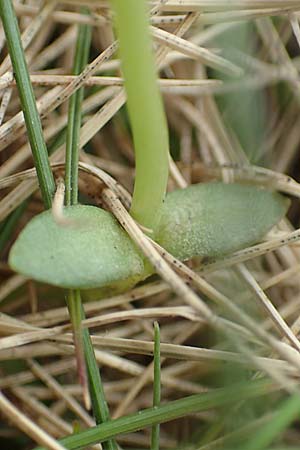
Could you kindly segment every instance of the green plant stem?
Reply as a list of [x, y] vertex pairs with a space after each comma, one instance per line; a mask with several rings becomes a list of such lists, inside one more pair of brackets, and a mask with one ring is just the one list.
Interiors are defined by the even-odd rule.
[[[160, 330], [159, 325], [156, 321], [154, 324], [154, 372], [153, 395], [153, 408], [160, 406], [161, 394], [161, 372], [160, 349]], [[160, 424], [159, 423], [152, 426], [151, 439], [151, 450], [159, 450]]]
[[112, 0], [116, 14], [116, 26], [119, 39], [122, 68], [125, 79], [124, 83], [127, 95], [127, 104], [135, 147], [136, 173], [131, 212], [132, 216], [142, 225], [154, 230], [159, 220], [159, 214], [166, 190], [168, 175], [168, 152], [169, 146], [167, 125], [161, 97], [157, 81], [157, 77], [148, 20], [146, 0]]
[[[67, 206], [76, 204], [78, 199], [78, 152], [79, 138], [81, 123], [81, 108], [84, 92], [82, 87], [72, 95], [69, 102], [66, 147], [65, 197]], [[85, 406], [89, 409], [90, 405], [90, 396], [88, 388], [86, 364], [84, 353], [84, 348], [82, 328], [81, 324], [82, 310], [81, 296], [79, 290], [69, 290], [67, 296], [67, 303], [72, 324], [77, 368], [80, 383], [82, 387]], [[91, 34], [90, 26], [84, 25], [80, 25], [78, 29], [77, 43], [75, 52], [74, 71], [75, 75], [78, 75], [86, 65], [89, 53]]]
[[[95, 419], [97, 424], [106, 423], [104, 422], [110, 421], [110, 415], [107, 403], [105, 398], [105, 394], [99, 368], [98, 367], [94, 351], [93, 346], [89, 333], [89, 329], [83, 329], [83, 341], [85, 358], [87, 369], [92, 406], [93, 411]], [[114, 439], [110, 439], [102, 443], [103, 450], [117, 450], [118, 448], [116, 441]], [[81, 304], [82, 321], [85, 319], [84, 311]]]
[[[85, 375], [86, 377], [85, 369], [86, 367], [88, 380], [90, 396], [94, 416], [97, 424], [101, 424], [110, 420], [110, 416], [108, 406], [106, 401], [102, 382], [93, 347], [88, 329], [82, 329], [81, 324], [85, 317], [79, 290], [69, 290], [67, 303], [73, 327], [74, 342], [76, 348], [77, 364], [79, 368], [79, 377], [81, 380], [83, 386], [85, 386]], [[110, 439], [103, 443], [103, 450], [117, 450], [117, 443], [112, 439]], [[82, 358], [86, 361], [84, 365]]]
[[[84, 393], [87, 386], [86, 373], [88, 380], [89, 392], [94, 416], [97, 424], [100, 424], [110, 419], [109, 410], [105, 399], [105, 395], [102, 382], [93, 347], [90, 337], [88, 329], [82, 330], [81, 324], [85, 316], [80, 294], [80, 290], [69, 290], [67, 302], [71, 319], [73, 326], [73, 331], [79, 374], [79, 378], [83, 387]], [[66, 143], [66, 171], [65, 178], [66, 192], [66, 206], [78, 204], [78, 168], [79, 146], [79, 139], [81, 123], [81, 107], [84, 95], [84, 88], [80, 88], [72, 96], [69, 101], [68, 120]], [[88, 61], [91, 38], [91, 27], [83, 24], [79, 26], [73, 72], [76, 76], [84, 69]], [[116, 450], [117, 446], [114, 440], [109, 440], [103, 443], [103, 450]], [[81, 13], [88, 13], [87, 9], [82, 9]]]
[[[81, 108], [84, 92], [84, 88], [82, 87], [75, 92], [71, 97], [69, 102], [67, 135], [66, 142], [66, 167], [65, 180], [66, 190], [65, 197], [66, 205], [76, 204], [78, 201], [78, 171], [79, 149], [79, 138], [81, 122]], [[75, 53], [75, 58], [73, 70], [73, 75], [79, 75], [85, 67], [88, 61], [91, 38], [91, 27], [87, 25], [81, 25], [79, 28], [76, 48]]]
[[[241, 399], [245, 400], [267, 394], [271, 385], [270, 381], [261, 380], [253, 382], [247, 382], [205, 393], [198, 394], [164, 404], [157, 407], [139, 411], [138, 413], [112, 420], [74, 435], [64, 438], [60, 441], [67, 449], [72, 450], [84, 448], [95, 443], [104, 441], [120, 434], [134, 432], [156, 424], [170, 421], [189, 414], [196, 413], [221, 406], [233, 404]], [[33, 450], [46, 450], [40, 447]]]
[[67, 303], [70, 316], [72, 324], [73, 335], [77, 365], [78, 374], [80, 383], [83, 389], [84, 402], [88, 410], [90, 407], [90, 396], [88, 390], [86, 367], [84, 351], [83, 338], [83, 334], [81, 316], [81, 299], [79, 290], [69, 290], [67, 296]]
[[55, 184], [48, 158], [48, 154], [43, 135], [42, 128], [30, 79], [24, 53], [22, 46], [18, 24], [11, 0], [0, 0], [0, 13], [5, 33], [10, 56], [18, 89], [25, 122], [36, 169], [39, 183], [45, 208], [50, 208], [55, 190]]
[[[85, 351], [85, 356], [87, 365], [90, 387], [91, 393], [94, 393], [91, 397], [93, 408], [94, 413], [97, 424], [110, 420], [110, 417], [107, 403], [105, 399], [104, 391], [102, 382], [99, 376], [99, 369], [96, 360], [93, 347], [89, 333], [87, 329], [83, 329], [83, 336]], [[84, 315], [82, 317], [83, 320]], [[84, 313], [82, 310], [83, 315]]]

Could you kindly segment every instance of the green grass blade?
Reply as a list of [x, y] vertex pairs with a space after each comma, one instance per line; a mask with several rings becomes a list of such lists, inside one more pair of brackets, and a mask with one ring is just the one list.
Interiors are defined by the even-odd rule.
[[[242, 384], [224, 388], [221, 388], [211, 392], [198, 394], [164, 404], [157, 407], [139, 411], [138, 413], [112, 420], [74, 435], [65, 438], [60, 441], [67, 449], [72, 450], [84, 448], [95, 443], [104, 441], [120, 434], [128, 433], [140, 430], [156, 424], [170, 421], [186, 415], [203, 411], [213, 408], [233, 404], [243, 399], [244, 400], [266, 394], [271, 386], [269, 382], [262, 380], [252, 382], [248, 382]], [[34, 450], [43, 450], [40, 447]]]
[[146, 227], [154, 229], [159, 220], [159, 213], [165, 194], [168, 175], [168, 150], [169, 146], [167, 124], [158, 85], [149, 27], [147, 12], [147, 2], [143, 0], [112, 0], [116, 14], [116, 25], [119, 39], [123, 73], [125, 77], [125, 85], [127, 96], [127, 105], [134, 139], [136, 166], [136, 175], [131, 212], [133, 216], [138, 222]]
[[[88, 329], [83, 329], [83, 340], [84, 350], [88, 376], [91, 399], [94, 416], [97, 424], [105, 423], [110, 420], [110, 415], [108, 407], [106, 400], [102, 381], [100, 373], [95, 356], [93, 347], [89, 333]], [[104, 450], [117, 450], [118, 447], [116, 443], [113, 439], [110, 439], [104, 442], [102, 446]], [[85, 317], [83, 311], [82, 313], [82, 321]]]
[[283, 402], [281, 406], [280, 406], [270, 422], [262, 426], [260, 430], [257, 430], [255, 435], [242, 450], [264, 450], [283, 432], [295, 419], [300, 418], [300, 398], [299, 394], [295, 394]]
[[82, 388], [83, 394], [84, 403], [87, 409], [91, 408], [90, 407], [90, 395], [88, 387], [87, 373], [85, 357], [84, 353], [83, 333], [81, 317], [81, 310], [82, 306], [80, 292], [79, 290], [69, 290], [67, 294], [67, 304], [72, 324], [73, 338], [75, 350], [75, 354], [77, 363], [77, 371], [80, 384]]
[[[159, 325], [156, 321], [154, 324], [154, 372], [153, 395], [153, 408], [160, 406], [161, 394], [161, 372], [160, 349], [160, 330]], [[151, 441], [151, 450], [159, 450], [160, 424], [156, 424], [152, 426]]]
[[[70, 98], [68, 114], [68, 122], [66, 142], [66, 173], [65, 177], [66, 189], [66, 205], [75, 205], [78, 201], [78, 170], [79, 148], [79, 139], [81, 123], [81, 110], [84, 93], [84, 88], [80, 88]], [[84, 369], [83, 378], [85, 375], [85, 367], [87, 372], [89, 391], [92, 404], [93, 413], [97, 424], [100, 424], [110, 419], [108, 406], [105, 399], [105, 395], [99, 369], [98, 367], [88, 329], [84, 329], [80, 335], [80, 342], [78, 342], [78, 353], [80, 357], [82, 348], [84, 353], [85, 364], [81, 364], [79, 370]], [[91, 27], [87, 25], [83, 24], [79, 26], [78, 32], [73, 71], [74, 75], [78, 75], [85, 67], [88, 61], [91, 39]], [[74, 332], [74, 338], [79, 334], [79, 330], [81, 326], [81, 322], [85, 317], [79, 289], [74, 291], [70, 290], [67, 295], [72, 300], [72, 295], [75, 296], [75, 303], [69, 300], [68, 305], [72, 321], [77, 324], [78, 330]], [[116, 450], [117, 446], [114, 440], [109, 440], [103, 443], [103, 450]], [[86, 13], [88, 12], [85, 8], [82, 12]]]
[[0, 0], [0, 13], [7, 41], [10, 56], [18, 89], [25, 122], [36, 169], [43, 200], [45, 208], [51, 208], [52, 199], [55, 189], [55, 184], [48, 158], [48, 154], [43, 135], [40, 118], [37, 109], [34, 95], [22, 46], [18, 24], [12, 4], [11, 0]]
[[[66, 188], [65, 197], [66, 205], [76, 204], [78, 200], [78, 170], [79, 148], [79, 138], [81, 123], [81, 108], [84, 92], [84, 88], [82, 87], [75, 92], [71, 97], [69, 102], [67, 135], [66, 142], [66, 167], [65, 182]], [[88, 61], [91, 38], [91, 26], [85, 25], [79, 26], [73, 71], [73, 75], [79, 75], [85, 67]]]

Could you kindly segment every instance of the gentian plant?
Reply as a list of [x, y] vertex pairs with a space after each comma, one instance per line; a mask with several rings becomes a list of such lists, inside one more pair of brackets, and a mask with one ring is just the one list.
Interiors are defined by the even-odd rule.
[[[116, 27], [119, 39], [128, 110], [134, 142], [136, 161], [136, 173], [131, 210], [132, 217], [146, 229], [151, 237], [175, 257], [184, 260], [197, 256], [202, 258], [219, 257], [257, 242], [285, 215], [289, 202], [279, 194], [251, 185], [212, 183], [195, 185], [166, 195], [168, 172], [168, 128], [158, 85], [145, 1], [138, 0], [113, 0], [113, 4], [116, 14]], [[12, 248], [9, 260], [11, 268], [31, 278], [65, 288], [78, 289], [105, 288], [105, 292], [126, 289], [149, 275], [151, 270], [142, 255], [110, 212], [91, 206], [78, 204], [70, 206], [70, 201], [63, 212], [66, 219], [70, 219], [70, 226], [57, 223], [50, 210], [38, 215], [26, 226]], [[77, 204], [77, 187], [75, 182], [72, 188]], [[75, 179], [77, 168], [75, 160], [75, 169], [69, 177]]]

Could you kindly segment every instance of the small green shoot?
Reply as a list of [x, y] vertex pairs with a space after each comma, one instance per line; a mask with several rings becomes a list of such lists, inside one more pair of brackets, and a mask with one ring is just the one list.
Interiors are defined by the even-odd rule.
[[[128, 105], [135, 144], [137, 169], [131, 214], [143, 225], [155, 230], [153, 237], [161, 245], [179, 259], [185, 260], [194, 256], [207, 257], [221, 256], [259, 241], [285, 214], [288, 204], [281, 196], [252, 186], [226, 185], [219, 183], [203, 184], [171, 193], [163, 205], [168, 171], [168, 136], [166, 123], [157, 83], [148, 24], [146, 2], [139, 0], [114, 0], [126, 90], [128, 97]], [[75, 220], [75, 225], [64, 228], [55, 224], [50, 215], [43, 214], [35, 218], [23, 231], [12, 249], [9, 260], [14, 269], [37, 280], [63, 287], [84, 289], [101, 287], [108, 288], [108, 293], [115, 290], [125, 290], [149, 274], [139, 253], [119, 226], [109, 214], [91, 207], [76, 206], [64, 213]], [[78, 141], [81, 95], [80, 91], [70, 105], [71, 124], [68, 131], [66, 184], [67, 188], [67, 204], [77, 203], [77, 183]], [[87, 52], [85, 40], [79, 34], [78, 47], [86, 59]], [[83, 64], [78, 55], [76, 59], [75, 71], [79, 70]], [[96, 224], [100, 220], [105, 226]], [[49, 238], [44, 242], [45, 234]]]
[[[205, 24], [203, 35], [203, 17], [212, 17], [210, 10], [190, 11], [186, 1], [113, 0], [103, 2], [103, 12], [89, 2], [57, 4], [57, 10], [28, 50], [39, 92], [48, 92], [47, 84], [70, 83], [69, 62], [74, 50], [74, 32], [77, 21], [92, 24], [94, 33], [104, 33], [93, 40], [93, 52], [103, 51], [110, 40], [110, 2], [115, 6], [115, 21], [136, 157], [136, 176], [131, 213], [155, 241], [183, 262], [197, 256], [195, 263], [218, 259], [261, 241], [286, 213], [290, 201], [271, 190], [274, 185], [299, 197], [299, 186], [284, 177], [278, 173], [292, 171], [298, 147], [294, 130], [295, 102], [297, 98], [297, 45], [299, 34], [296, 5], [284, 16], [285, 0], [278, 1], [278, 18], [261, 18], [263, 8], [220, 11], [220, 24]], [[49, 210], [36, 216], [21, 233], [11, 251], [9, 261], [16, 270], [33, 279], [68, 288], [68, 304], [73, 327], [75, 350], [83, 392], [90, 394], [96, 426], [88, 430], [80, 425], [54, 428], [57, 398], [47, 388], [24, 382], [22, 358], [32, 354], [44, 360], [48, 371], [59, 377], [63, 389], [79, 394], [68, 371], [74, 366], [66, 347], [33, 341], [25, 348], [7, 348], [2, 355], [4, 366], [2, 386], [18, 398], [18, 390], [33, 396], [32, 405], [42, 403], [45, 417], [33, 408], [27, 411], [26, 399], [17, 404], [29, 416], [41, 418], [41, 426], [61, 440], [66, 448], [88, 448], [101, 442], [104, 450], [117, 450], [116, 436], [149, 428], [152, 450], [164, 447], [168, 438], [178, 438], [176, 448], [207, 448], [221, 446], [228, 450], [264, 450], [296, 450], [299, 414], [299, 396], [290, 394], [289, 388], [296, 386], [297, 354], [280, 344], [280, 337], [268, 322], [253, 321], [253, 303], [241, 294], [231, 270], [211, 275], [202, 287], [198, 277], [198, 290], [217, 302], [208, 317], [236, 332], [234, 336], [242, 339], [242, 345], [231, 347], [231, 331], [225, 340], [207, 332], [192, 312], [193, 302], [179, 332], [179, 318], [163, 321], [167, 327], [162, 334], [188, 346], [193, 335], [194, 356], [201, 359], [199, 379], [193, 354], [176, 345], [183, 368], [165, 373], [170, 398], [160, 405], [160, 328], [155, 324], [153, 408], [138, 412], [140, 399], [132, 400], [130, 407], [136, 413], [111, 421], [89, 330], [80, 326], [85, 316], [81, 298], [90, 297], [90, 287], [105, 297], [125, 291], [151, 274], [152, 268], [111, 214], [97, 207], [78, 205], [78, 159], [83, 89], [78, 89], [70, 99], [68, 127], [60, 132], [59, 120], [65, 121], [65, 104], [46, 116], [45, 127], [52, 128], [53, 150], [64, 143], [66, 134], [66, 199], [62, 214], [66, 221], [56, 222]], [[50, 209], [55, 188], [21, 43], [12, 0], [0, 0], [0, 9], [34, 158], [45, 209]], [[151, 2], [152, 29], [161, 45], [158, 54], [167, 54], [169, 46], [177, 49], [176, 61], [167, 58], [160, 87], [168, 92], [168, 109], [173, 139], [180, 148], [178, 153], [191, 183], [199, 175], [197, 163], [228, 161], [240, 178], [239, 166], [246, 163], [252, 185], [214, 183], [197, 185], [165, 195], [168, 173], [168, 131], [156, 78], [154, 46], [151, 42], [147, 9]], [[52, 304], [53, 292], [57, 302], [62, 301], [60, 291], [46, 286], [28, 287], [32, 311], [28, 311], [26, 286], [19, 288], [18, 279], [7, 270], [5, 253], [1, 271], [4, 286], [1, 290], [4, 310], [3, 323], [15, 336], [4, 337], [4, 346], [17, 341], [31, 332], [30, 326], [54, 327], [68, 319], [66, 313], [60, 314], [61, 304]], [[275, 240], [291, 244], [291, 249], [283, 248], [265, 261], [250, 261], [247, 266], [263, 290], [271, 287], [268, 294], [279, 310], [291, 307], [297, 287], [294, 247], [298, 231]], [[229, 57], [239, 57], [246, 73], [238, 80], [210, 86], [205, 97], [196, 89], [201, 78], [212, 77], [211, 70], [206, 74], [205, 61], [188, 61], [189, 49], [206, 44], [196, 39], [209, 39], [210, 50], [202, 49], [215, 58], [214, 49], [223, 50], [227, 32], [233, 37], [233, 47], [243, 51], [243, 55], [232, 52]], [[132, 182], [132, 167], [126, 164], [131, 157], [127, 134], [114, 130], [114, 125], [104, 130], [98, 143], [96, 135], [87, 147], [91, 164], [100, 164], [128, 187]], [[24, 137], [17, 95], [8, 105], [5, 90], [1, 110], [8, 121], [1, 128], [1, 147], [11, 171], [22, 169]], [[166, 283], [142, 283], [132, 292], [113, 300], [87, 305], [89, 311], [134, 300], [162, 292], [154, 306], [168, 306], [174, 295], [165, 292]], [[14, 190], [0, 202], [7, 220], [0, 225], [0, 250], [9, 248], [21, 208], [6, 216], [29, 192]], [[108, 110], [113, 118], [125, 95], [121, 94], [103, 105], [87, 97], [87, 122], [101, 121]], [[80, 25], [73, 74], [80, 74], [86, 65], [90, 44], [90, 26]], [[166, 427], [165, 439], [159, 436], [161, 423], [202, 412], [199, 416], [189, 418], [189, 435], [184, 443]], [[114, 340], [113, 350], [130, 364], [147, 362], [147, 356], [134, 356], [143, 343], [126, 347], [126, 341]], [[265, 190], [257, 187], [265, 170], [248, 167], [246, 155], [254, 155], [278, 172]], [[285, 65], [296, 78], [280, 79], [280, 85], [291, 85], [294, 95], [291, 105], [283, 99], [276, 85], [278, 79], [270, 68]], [[108, 397], [113, 406], [127, 389], [134, 393], [135, 380], [122, 373], [117, 393], [108, 389]], [[258, 51], [258, 58], [244, 46], [246, 41], [234, 43], [241, 35], [236, 26], [239, 16], [246, 20], [242, 34], [251, 26], [251, 42]], [[32, 30], [44, 8], [30, 21], [27, 9], [17, 5], [21, 28]], [[225, 93], [231, 100], [241, 99], [242, 104], [231, 114], [225, 106], [220, 112], [217, 102]], [[172, 402], [170, 397], [186, 387], [194, 392], [207, 387], [209, 392]], [[148, 339], [145, 326], [136, 336], [136, 321], [125, 326], [127, 338]], [[9, 447], [28, 446], [27, 438], [17, 433]], [[264, 253], [267, 243], [242, 253], [245, 258]], [[97, 76], [85, 80], [90, 86], [109, 81], [101, 75], [102, 66]], [[224, 379], [219, 375], [224, 367], [229, 375], [230, 387], [219, 388]], [[78, 5], [86, 3], [93, 9], [93, 15], [85, 18]], [[271, 119], [266, 130], [262, 130], [262, 106]], [[39, 199], [33, 198], [25, 218], [40, 207]], [[108, 381], [117, 381], [116, 371], [106, 367], [105, 372]], [[201, 355], [213, 344], [210, 362], [202, 361]], [[251, 100], [251, 110], [259, 113], [252, 119], [247, 112], [246, 97]], [[175, 289], [175, 309], [185, 299]], [[50, 52], [54, 60], [39, 66], [40, 61]], [[60, 417], [73, 423], [71, 414], [64, 410]], [[173, 178], [185, 185], [173, 164]], [[284, 25], [287, 41], [281, 42], [279, 33]], [[288, 322], [294, 331], [296, 318], [292, 312]], [[228, 263], [219, 260], [213, 267], [223, 269]], [[10, 80], [3, 71], [2, 89]], [[104, 346], [102, 338], [97, 336], [94, 345]], [[29, 4], [33, 9], [42, 5], [33, 0]], [[60, 80], [54, 78], [57, 71], [64, 70]], [[118, 60], [108, 62], [119, 71]], [[43, 303], [43, 311], [35, 311], [39, 306], [37, 299]], [[232, 366], [231, 358], [240, 360], [238, 366]], [[56, 22], [57, 15], [70, 23]], [[235, 309], [235, 301], [241, 302], [241, 309]], [[213, 168], [211, 174], [226, 173]], [[110, 329], [119, 332], [117, 322]], [[269, 381], [261, 380], [265, 370]], [[53, 449], [62, 445], [53, 440]], [[4, 437], [12, 430], [3, 428]], [[290, 48], [291, 32], [295, 46]], [[122, 84], [119, 78], [108, 82]], [[240, 375], [247, 381], [239, 385]], [[120, 88], [111, 85], [111, 93]], [[46, 99], [42, 107], [49, 111]], [[24, 330], [18, 335], [22, 320]], [[8, 90], [15, 91], [13, 81]], [[149, 399], [147, 387], [144, 402]], [[264, 404], [257, 404], [260, 395]], [[196, 155], [196, 144], [201, 154]], [[282, 152], [283, 143], [288, 151]]]

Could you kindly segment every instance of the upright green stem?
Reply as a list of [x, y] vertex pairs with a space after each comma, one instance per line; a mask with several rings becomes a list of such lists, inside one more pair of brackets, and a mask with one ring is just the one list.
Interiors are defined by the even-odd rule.
[[140, 224], [154, 230], [159, 220], [159, 212], [165, 195], [168, 176], [168, 153], [169, 145], [167, 124], [157, 80], [157, 76], [147, 13], [147, 2], [143, 0], [112, 0], [116, 14], [116, 25], [119, 39], [122, 68], [125, 79], [125, 87], [127, 95], [127, 104], [134, 141], [136, 165], [136, 174], [131, 213]]
[[[89, 390], [94, 415], [97, 425], [110, 419], [108, 407], [105, 398], [103, 386], [88, 329], [82, 330], [82, 321], [85, 317], [84, 311], [79, 290], [68, 290], [67, 303], [73, 327], [73, 332], [79, 376], [83, 389], [84, 394], [86, 394], [87, 383], [86, 376], [87, 371]], [[66, 195], [66, 205], [69, 206], [78, 203], [78, 168], [79, 146], [79, 139], [81, 123], [81, 106], [84, 94], [84, 87], [74, 93], [70, 99], [69, 103], [67, 135], [66, 144], [66, 171], [65, 175]], [[77, 76], [85, 67], [88, 61], [91, 38], [91, 27], [86, 25], [79, 26], [73, 72]], [[115, 441], [112, 439], [103, 443], [103, 450], [116, 450], [117, 446]], [[89, 396], [85, 395], [86, 404]], [[87, 13], [83, 8], [82, 12]]]
[[[78, 199], [78, 168], [79, 138], [81, 123], [81, 104], [83, 99], [84, 91], [82, 87], [72, 95], [69, 102], [67, 135], [66, 144], [66, 159], [65, 182], [66, 188], [65, 192], [66, 204], [69, 206], [77, 203]], [[90, 398], [88, 386], [83, 336], [81, 321], [82, 317], [82, 308], [80, 290], [69, 290], [67, 294], [67, 303], [72, 324], [76, 358], [79, 380], [83, 390], [84, 403], [89, 410], [90, 407]], [[76, 76], [81, 72], [87, 63], [89, 53], [91, 37], [91, 28], [85, 24], [78, 27], [78, 33], [73, 72]]]
[[85, 360], [85, 355], [83, 343], [82, 317], [81, 310], [81, 298], [79, 290], [69, 290], [67, 296], [67, 303], [70, 316], [72, 324], [73, 336], [77, 366], [78, 375], [80, 383], [83, 389], [83, 393], [84, 403], [88, 410], [89, 408], [90, 410], [91, 402], [88, 386], [87, 375]]
[[[72, 96], [69, 101], [68, 122], [66, 145], [66, 171], [65, 175], [66, 193], [65, 199], [66, 201], [66, 205], [76, 204], [78, 201], [78, 170], [79, 148], [79, 137], [81, 122], [81, 105], [84, 93], [84, 88], [79, 88]], [[80, 74], [84, 68], [88, 60], [91, 37], [91, 27], [87, 25], [82, 25], [79, 29], [75, 54], [75, 58], [73, 70], [73, 74], [76, 75]]]
[[[84, 349], [88, 375], [91, 398], [92, 406], [95, 419], [97, 424], [105, 423], [110, 420], [110, 415], [108, 406], [105, 398], [105, 394], [101, 378], [94, 351], [92, 342], [89, 333], [89, 329], [83, 329], [83, 339]], [[104, 450], [117, 450], [118, 448], [116, 441], [112, 438], [104, 442], [102, 446]], [[82, 319], [85, 319], [83, 308], [82, 310]]]
[[50, 208], [52, 203], [52, 199], [55, 189], [55, 184], [48, 158], [48, 154], [45, 142], [43, 136], [42, 128], [30, 79], [24, 53], [22, 46], [18, 24], [12, 4], [11, 0], [0, 0], [0, 13], [7, 41], [10, 56], [18, 89], [25, 122], [36, 169], [39, 183], [45, 208]]

